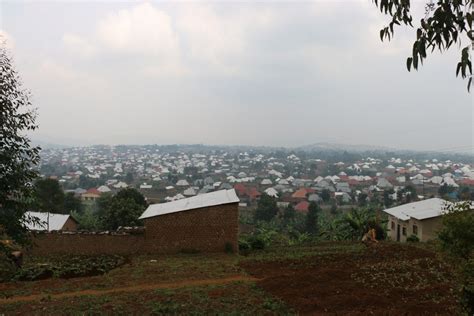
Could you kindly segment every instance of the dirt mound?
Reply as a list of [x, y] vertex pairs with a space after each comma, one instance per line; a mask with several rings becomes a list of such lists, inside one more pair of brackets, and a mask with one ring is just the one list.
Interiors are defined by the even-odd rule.
[[435, 254], [426, 250], [399, 244], [381, 243], [374, 247], [369, 247], [361, 253], [346, 253], [316, 256], [302, 259], [267, 262], [246, 262], [241, 265], [250, 274], [260, 279], [257, 284], [267, 291], [284, 301], [301, 314], [334, 315], [364, 315], [368, 314], [385, 315], [416, 315], [453, 314], [458, 305], [452, 292], [451, 275], [448, 268], [436, 259]]

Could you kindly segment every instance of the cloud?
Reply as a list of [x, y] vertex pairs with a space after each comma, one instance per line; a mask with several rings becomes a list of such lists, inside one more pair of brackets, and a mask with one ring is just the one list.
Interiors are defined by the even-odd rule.
[[79, 55], [86, 58], [94, 56], [97, 52], [97, 48], [87, 40], [79, 36], [70, 33], [66, 33], [63, 37], [63, 42], [67, 49], [71, 52]]
[[183, 75], [185, 71], [180, 58], [181, 53], [177, 33], [173, 30], [171, 17], [163, 11], [156, 8], [148, 3], [142, 3], [130, 9], [124, 9], [109, 13], [97, 23], [94, 33], [87, 36], [82, 36], [68, 33], [63, 36], [63, 42], [67, 49], [82, 57], [114, 58], [123, 58], [134, 59], [136, 67], [138, 61], [143, 61], [138, 73], [168, 75]]
[[5, 31], [1, 29], [0, 30], [0, 44], [5, 45], [6, 48], [10, 50], [14, 49], [15, 45], [13, 38]]

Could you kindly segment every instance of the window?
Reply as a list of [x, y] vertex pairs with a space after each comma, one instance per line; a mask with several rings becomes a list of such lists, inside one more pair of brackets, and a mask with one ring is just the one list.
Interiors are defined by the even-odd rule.
[[403, 227], [402, 232], [402, 233], [405, 237], [407, 234], [407, 232], [406, 227]]
[[418, 235], [418, 229], [417, 225], [413, 225], [413, 233], [414, 235]]
[[391, 229], [394, 230], [395, 229], [395, 225], [394, 221], [391, 221]]

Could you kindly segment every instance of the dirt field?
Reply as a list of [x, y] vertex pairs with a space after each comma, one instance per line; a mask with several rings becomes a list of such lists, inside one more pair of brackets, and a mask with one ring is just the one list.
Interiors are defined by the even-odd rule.
[[10, 315], [23, 314], [132, 314], [136, 315], [149, 314], [243, 314], [252, 315], [269, 314], [360, 315], [458, 315], [454, 277], [448, 265], [442, 262], [432, 251], [416, 247], [383, 242], [373, 249], [358, 243], [320, 243], [305, 246], [276, 246], [264, 251], [254, 252], [247, 256], [191, 254], [171, 256], [145, 256], [131, 259], [130, 263], [101, 276], [71, 279], [53, 279], [31, 282], [12, 282], [0, 284], [0, 314]]

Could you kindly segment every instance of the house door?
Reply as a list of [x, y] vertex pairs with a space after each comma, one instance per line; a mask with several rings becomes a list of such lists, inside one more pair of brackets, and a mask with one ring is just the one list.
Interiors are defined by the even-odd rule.
[[397, 224], [397, 242], [400, 242], [400, 226], [401, 225]]

